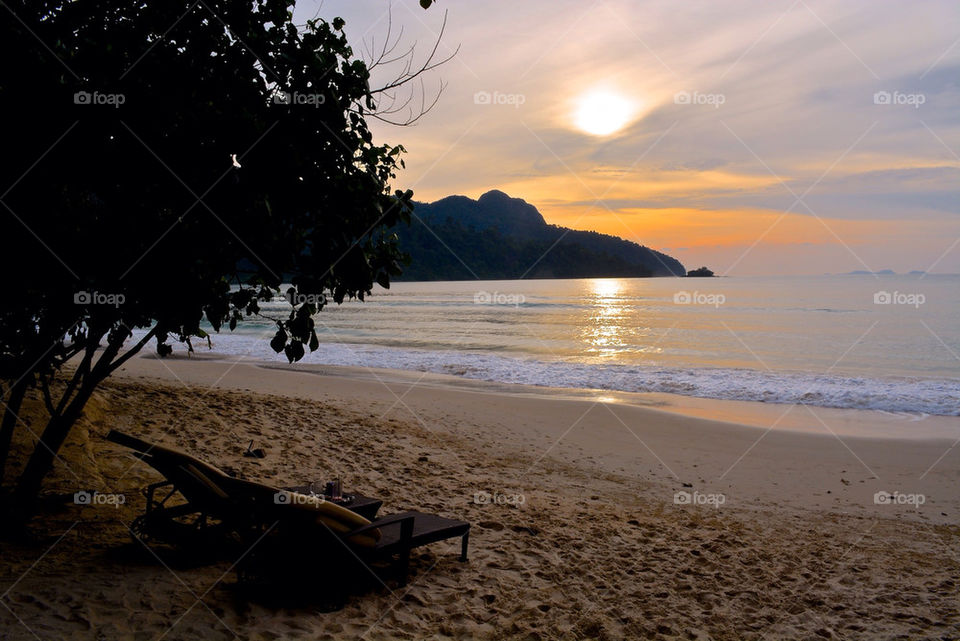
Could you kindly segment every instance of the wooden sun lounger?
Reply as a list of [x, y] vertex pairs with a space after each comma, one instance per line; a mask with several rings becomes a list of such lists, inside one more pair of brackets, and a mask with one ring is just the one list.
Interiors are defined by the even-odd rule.
[[[452, 538], [461, 537], [461, 560], [466, 562], [470, 523], [415, 511], [397, 514], [370, 521], [331, 503], [285, 491], [263, 484], [236, 478], [191, 455], [112, 430], [106, 439], [133, 449], [136, 456], [156, 469], [166, 480], [146, 487], [147, 507], [131, 528], [136, 537], [146, 542], [154, 539], [185, 546], [215, 542], [223, 536], [238, 535], [247, 547], [237, 569], [240, 575], [261, 575], [282, 564], [277, 555], [287, 555], [287, 565], [297, 562], [289, 558], [290, 549], [298, 549], [305, 554], [314, 550], [316, 559], [352, 558], [367, 564], [375, 560], [397, 557], [401, 584], [406, 582], [411, 549]], [[185, 499], [185, 503], [173, 504], [175, 494]]]

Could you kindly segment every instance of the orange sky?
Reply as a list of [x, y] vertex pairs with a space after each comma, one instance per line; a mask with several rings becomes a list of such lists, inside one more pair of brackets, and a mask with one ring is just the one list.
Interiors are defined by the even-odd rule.
[[[733, 12], [720, 3], [655, 0], [605, 0], [590, 7], [576, 0], [526, 0], [498, 13], [484, 3], [447, 3], [424, 13], [415, 2], [393, 2], [393, 33], [404, 27], [404, 42], [429, 51], [446, 13], [447, 27], [437, 53], [457, 56], [427, 75], [422, 89], [430, 99], [444, 85], [438, 105], [412, 128], [373, 123], [375, 136], [383, 142], [402, 143], [410, 152], [396, 186], [413, 189], [419, 201], [432, 201], [454, 193], [474, 197], [495, 188], [535, 205], [550, 223], [614, 234], [672, 254], [688, 266], [706, 264], [719, 273], [817, 273], [872, 269], [960, 271], [960, 88], [960, 46], [956, 45], [960, 6], [954, 0], [933, 0], [924, 3], [816, 2], [785, 4], [745, 0]], [[366, 57], [374, 41], [382, 44], [391, 16], [378, 0], [330, 0], [322, 5], [323, 15], [343, 15], [354, 49]], [[372, 84], [389, 79], [392, 70], [380, 68]]]

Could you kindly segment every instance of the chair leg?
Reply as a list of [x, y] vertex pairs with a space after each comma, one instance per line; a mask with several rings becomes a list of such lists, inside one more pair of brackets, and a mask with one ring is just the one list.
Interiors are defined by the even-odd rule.
[[468, 548], [469, 532], [466, 532], [461, 538], [462, 543], [461, 550], [460, 561], [464, 562], [467, 561], [467, 552]]
[[398, 571], [399, 569], [399, 581], [400, 587], [404, 587], [407, 585], [410, 557], [410, 548], [405, 548], [400, 555]]
[[401, 586], [406, 586], [410, 559], [412, 546], [411, 544], [413, 532], [414, 518], [406, 518], [400, 522], [400, 539], [402, 547], [402, 551], [400, 555], [400, 582]]

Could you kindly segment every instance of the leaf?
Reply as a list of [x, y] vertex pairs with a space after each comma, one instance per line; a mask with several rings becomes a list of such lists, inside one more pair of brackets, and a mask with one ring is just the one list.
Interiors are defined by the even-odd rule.
[[270, 343], [270, 347], [277, 353], [279, 353], [284, 350], [287, 342], [287, 335], [285, 331], [281, 328], [280, 328]]
[[305, 352], [304, 351], [303, 345], [300, 341], [294, 340], [283, 349], [290, 363], [297, 361], [303, 358]]

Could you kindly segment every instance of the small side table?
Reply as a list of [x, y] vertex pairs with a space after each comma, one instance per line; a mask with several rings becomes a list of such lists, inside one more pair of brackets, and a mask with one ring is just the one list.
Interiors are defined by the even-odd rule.
[[[383, 503], [383, 500], [365, 496], [357, 493], [344, 492], [345, 496], [353, 497], [351, 501], [347, 502], [325, 499], [350, 510], [371, 521], [375, 520], [377, 514]], [[311, 490], [311, 485], [302, 485], [293, 487], [283, 488], [288, 491], [306, 494], [310, 494]]]

